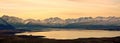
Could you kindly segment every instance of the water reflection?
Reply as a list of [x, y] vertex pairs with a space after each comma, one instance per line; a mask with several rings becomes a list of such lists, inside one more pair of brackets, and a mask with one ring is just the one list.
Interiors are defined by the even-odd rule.
[[89, 38], [93, 37], [97, 38], [106, 37], [113, 37], [120, 36], [120, 31], [113, 31], [99, 30], [63, 30], [57, 31], [53, 30], [55, 31], [51, 31], [39, 32], [31, 32], [19, 33], [15, 35], [31, 35], [31, 34], [35, 36], [47, 36], [44, 38], [57, 39], [71, 39], [84, 38]]

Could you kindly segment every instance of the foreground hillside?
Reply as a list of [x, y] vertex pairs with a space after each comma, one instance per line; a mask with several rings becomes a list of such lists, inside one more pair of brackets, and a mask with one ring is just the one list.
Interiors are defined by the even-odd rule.
[[[82, 38], [71, 40], [60, 40], [50, 39], [38, 38], [39, 36], [4, 36], [0, 36], [0, 43], [120, 43], [120, 37], [106, 38], [84, 38], [86, 39]], [[44, 37], [42, 36], [40, 36], [40, 37]]]

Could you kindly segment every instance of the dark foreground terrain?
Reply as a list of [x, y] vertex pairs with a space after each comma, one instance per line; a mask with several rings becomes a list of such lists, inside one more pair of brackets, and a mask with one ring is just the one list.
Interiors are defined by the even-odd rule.
[[[119, 35], [118, 37], [104, 38], [82, 38], [70, 40], [58, 40], [52, 39], [48, 39], [42, 38], [45, 36], [34, 36], [30, 35], [28, 36], [24, 35], [18, 36], [12, 34], [16, 33], [16, 31], [9, 31], [3, 30], [5, 31], [0, 31], [0, 43], [120, 43], [120, 39]], [[17, 32], [19, 32], [18, 30]]]
[[[48, 39], [42, 38], [38, 38], [39, 36], [4, 36], [0, 36], [0, 43], [120, 43], [120, 37], [108, 38], [88, 38], [84, 39], [80, 38], [81, 39], [68, 40], [62, 40]], [[41, 37], [42, 37], [44, 36], [40, 36]]]

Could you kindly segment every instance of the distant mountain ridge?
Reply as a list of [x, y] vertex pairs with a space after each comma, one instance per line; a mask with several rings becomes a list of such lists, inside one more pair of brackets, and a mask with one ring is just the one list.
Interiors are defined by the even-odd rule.
[[120, 24], [120, 17], [116, 17], [112, 16], [108, 17], [100, 17], [100, 16], [95, 18], [89, 17], [82, 17], [74, 19], [66, 19], [64, 20], [58, 17], [50, 18], [44, 20], [40, 20], [30, 19], [24, 20], [21, 18], [15, 17], [13, 16], [3, 15], [1, 18], [9, 23], [14, 26], [18, 28], [25, 28], [29, 27], [33, 28], [34, 27], [45, 28], [49, 27], [54, 28], [94, 28], [92, 27], [101, 28], [105, 28], [109, 27], [110, 28], [114, 28], [115, 25], [115, 28], [119, 28]]
[[15, 27], [11, 25], [1, 18], [0, 19], [0, 30], [7, 30], [5, 29], [10, 30], [12, 29], [13, 31], [15, 28]]

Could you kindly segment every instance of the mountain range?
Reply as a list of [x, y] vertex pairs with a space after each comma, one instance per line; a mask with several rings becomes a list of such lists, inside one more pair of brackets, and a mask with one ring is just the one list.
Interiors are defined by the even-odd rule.
[[[26, 29], [30, 28], [28, 29], [37, 28], [78, 28], [93, 29], [99, 29], [97, 28], [102, 29], [108, 28], [106, 29], [119, 29], [120, 27], [119, 28], [120, 24], [120, 17], [108, 16], [110, 17], [101, 17], [101, 16], [93, 18], [94, 17], [82, 17], [74, 19], [68, 18], [70, 19], [62, 19], [58, 17], [49, 18], [42, 20], [28, 19], [25, 20], [21, 18], [12, 16], [4, 15], [1, 17], [0, 18], [2, 19], [13, 26], [18, 29], [21, 29], [28, 28]], [[0, 23], [2, 23], [1, 20]]]

